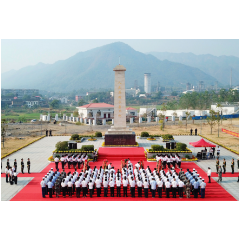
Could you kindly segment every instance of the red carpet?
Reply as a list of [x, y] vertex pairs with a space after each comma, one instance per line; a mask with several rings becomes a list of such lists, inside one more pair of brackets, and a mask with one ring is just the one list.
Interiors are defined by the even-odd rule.
[[98, 155], [98, 161], [103, 161], [104, 159], [108, 159], [108, 162], [119, 161], [119, 167], [120, 165], [120, 161], [124, 159], [130, 158], [132, 160], [130, 161], [135, 161], [146, 160], [143, 147], [135, 148], [130, 148], [132, 147], [126, 148], [109, 148], [103, 147], [105, 148], [99, 148]]
[[[224, 174], [222, 174], [222, 177], [236, 177], [236, 179], [239, 175], [238, 171], [237, 173], [236, 171], [233, 175], [231, 172], [227, 172]], [[212, 172], [211, 177], [218, 177], [218, 174], [216, 172]]]
[[[156, 193], [156, 198], [152, 198], [150, 191], [149, 192], [149, 198], [137, 198], [137, 187], [136, 190], [136, 198], [131, 198], [129, 189], [128, 192], [128, 197], [126, 198], [123, 197], [110, 197], [110, 189], [108, 192], [108, 198], [103, 197], [103, 188], [102, 191], [101, 197], [96, 197], [96, 189], [94, 193], [93, 198], [90, 198], [88, 194], [87, 198], [82, 198], [82, 192], [80, 198], [76, 198], [75, 193], [72, 198], [67, 197], [63, 198], [61, 195], [58, 199], [53, 194], [53, 198], [49, 198], [48, 195], [44, 198], [42, 198], [40, 183], [43, 177], [49, 170], [52, 166], [54, 169], [54, 163], [50, 163], [41, 173], [25, 174], [23, 176], [30, 176], [35, 178], [16, 195], [10, 201], [236, 201], [236, 199], [231, 195], [223, 188], [216, 182], [212, 178], [212, 183], [207, 183], [205, 198], [203, 199], [199, 197], [195, 199], [192, 194], [190, 199], [186, 199], [185, 194], [183, 199], [178, 198], [166, 198], [165, 192], [163, 192], [163, 198], [158, 198], [158, 195]], [[182, 163], [182, 167], [185, 172], [187, 168], [191, 169], [195, 168], [198, 172], [205, 180], [207, 182], [207, 176], [205, 172], [199, 167], [194, 163]], [[136, 163], [139, 159], [140, 161], [139, 157], [143, 151], [136, 151], [135, 154], [128, 155], [133, 164], [137, 164]], [[114, 160], [113, 164], [117, 170], [120, 166], [120, 161], [118, 161], [113, 157], [108, 156], [108, 159], [112, 161]], [[102, 161], [99, 161], [95, 163], [90, 163], [91, 167], [97, 166], [98, 169], [102, 165]], [[145, 162], [145, 168], [149, 165], [152, 170], [156, 165], [156, 163], [151, 163]], [[100, 150], [100, 156], [106, 157], [107, 153], [104, 148], [104, 151]], [[116, 152], [120, 155], [120, 151]], [[121, 188], [121, 195], [123, 192]], [[114, 151], [112, 148], [109, 150]], [[115, 196], [116, 196], [116, 189], [115, 191]], [[65, 171], [68, 172], [68, 169]], [[60, 167], [60, 171], [62, 170]], [[61, 165], [58, 166], [61, 167]]]

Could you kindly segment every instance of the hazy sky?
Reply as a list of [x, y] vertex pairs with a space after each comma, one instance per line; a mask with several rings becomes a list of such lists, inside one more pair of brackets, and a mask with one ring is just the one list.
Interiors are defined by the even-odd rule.
[[216, 56], [225, 55], [239, 56], [239, 40], [181, 40], [175, 39], [169, 40], [165, 39], [161, 40], [137, 40], [139, 39], [131, 40], [16, 40], [5, 40], [1, 40], [1, 73], [14, 69], [16, 70], [29, 65], [34, 65], [40, 62], [47, 63], [53, 63], [59, 60], [67, 59], [77, 53], [77, 52], [86, 51], [90, 49], [114, 42], [121, 41], [129, 45], [136, 50], [144, 53], [153, 51], [162, 52], [171, 52], [175, 53], [186, 52], [191, 52], [195, 54], [211, 54]]

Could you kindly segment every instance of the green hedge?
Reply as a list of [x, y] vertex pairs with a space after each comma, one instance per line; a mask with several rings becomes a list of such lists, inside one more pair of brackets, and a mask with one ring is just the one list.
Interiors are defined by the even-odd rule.
[[68, 141], [61, 141], [63, 142], [60, 141], [58, 142], [57, 142], [55, 146], [57, 151], [64, 151], [68, 150]]
[[173, 135], [169, 134], [164, 134], [166, 135], [162, 135], [162, 138], [165, 139], [173, 139]]
[[176, 146], [176, 150], [181, 151], [186, 151], [187, 145], [183, 143], [177, 143]]
[[84, 151], [94, 151], [94, 145], [82, 145], [81, 150]]
[[141, 137], [149, 137], [149, 133], [147, 132], [141, 132]]
[[102, 133], [100, 132], [95, 132], [95, 137], [102, 137]]
[[77, 134], [73, 134], [70, 139], [71, 140], [80, 140], [82, 138]]
[[151, 145], [151, 149], [154, 151], [164, 151], [165, 150], [163, 146], [161, 145]]

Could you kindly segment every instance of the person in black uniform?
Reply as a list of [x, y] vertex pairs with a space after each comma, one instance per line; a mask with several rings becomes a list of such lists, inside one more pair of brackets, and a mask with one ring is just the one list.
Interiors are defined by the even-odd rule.
[[218, 174], [219, 164], [219, 158], [217, 156], [216, 165], [216, 171]]
[[24, 163], [22, 158], [21, 160], [21, 172], [24, 174], [23, 170], [24, 172]]
[[50, 128], [49, 132], [49, 136], [52, 136], [52, 130]]
[[10, 164], [9, 159], [7, 159], [7, 163], [6, 163], [8, 168], [10, 168]]
[[232, 174], [234, 174], [234, 159], [232, 158], [231, 166], [232, 170]]
[[215, 147], [212, 147], [213, 153], [213, 158], [215, 158]]
[[226, 161], [224, 157], [223, 162], [223, 168], [224, 172], [223, 172], [225, 175], [226, 171]]
[[17, 160], [15, 158], [14, 163], [15, 171], [17, 171]]
[[192, 135], [193, 131], [194, 130], [190, 129], [190, 135]]
[[48, 136], [48, 130], [46, 128], [46, 136]]
[[30, 163], [31, 165], [30, 160], [28, 157], [27, 166], [29, 175], [30, 173]]
[[195, 135], [197, 135], [197, 127], [195, 130]]

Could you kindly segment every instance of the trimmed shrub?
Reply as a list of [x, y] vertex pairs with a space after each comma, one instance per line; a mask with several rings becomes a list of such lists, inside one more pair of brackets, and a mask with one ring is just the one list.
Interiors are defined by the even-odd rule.
[[185, 159], [186, 158], [190, 159], [190, 156], [189, 155], [185, 155]]
[[79, 135], [77, 134], [73, 134], [70, 139], [71, 140], [80, 140], [81, 139]]
[[102, 133], [100, 132], [95, 132], [95, 137], [102, 137]]
[[164, 147], [161, 145], [151, 145], [151, 149], [154, 151], [164, 151]]
[[68, 150], [68, 141], [61, 141], [63, 142], [59, 141], [61, 142], [57, 142], [55, 146], [57, 151], [64, 151]]
[[92, 159], [92, 155], [88, 154], [88, 159]]
[[179, 151], [185, 151], [187, 146], [186, 144], [182, 143], [177, 143], [176, 145], [176, 149]]
[[94, 151], [94, 145], [82, 145], [81, 150], [84, 151]]
[[169, 134], [164, 134], [166, 135], [162, 135], [162, 138], [165, 139], [173, 139], [173, 135]]
[[141, 137], [149, 137], [149, 133], [147, 132], [141, 132]]

